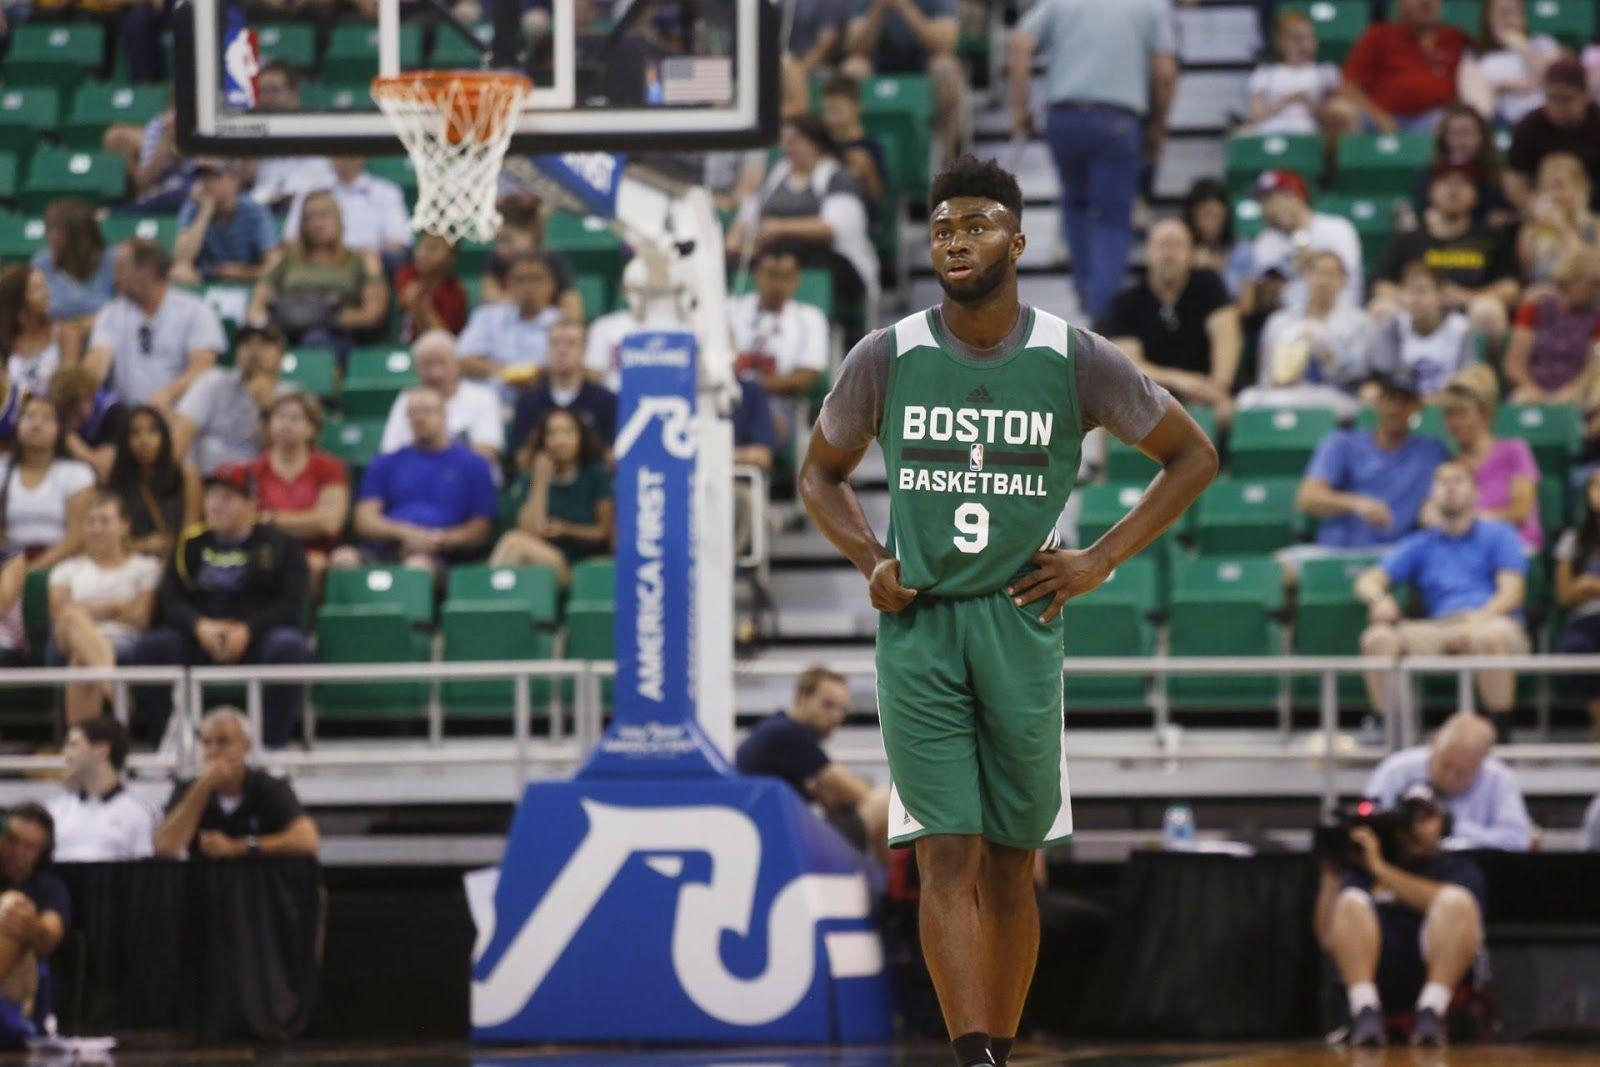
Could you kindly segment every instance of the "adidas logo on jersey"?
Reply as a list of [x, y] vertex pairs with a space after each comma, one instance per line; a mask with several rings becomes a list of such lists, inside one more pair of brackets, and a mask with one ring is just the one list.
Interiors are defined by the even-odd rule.
[[993, 399], [985, 386], [981, 384], [966, 397], [965, 402], [974, 404], [979, 403], [993, 403]]

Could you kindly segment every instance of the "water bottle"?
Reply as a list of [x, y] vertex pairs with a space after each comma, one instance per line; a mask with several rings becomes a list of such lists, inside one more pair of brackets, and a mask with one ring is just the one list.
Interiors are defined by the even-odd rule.
[[1164, 813], [1162, 834], [1163, 848], [1168, 851], [1192, 851], [1195, 845], [1196, 833], [1195, 819], [1191, 808], [1187, 802], [1178, 801], [1168, 806]]

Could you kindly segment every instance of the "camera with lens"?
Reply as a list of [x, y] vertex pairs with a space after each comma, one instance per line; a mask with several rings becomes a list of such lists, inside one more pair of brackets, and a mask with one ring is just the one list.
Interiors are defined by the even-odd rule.
[[1381, 854], [1391, 864], [1404, 865], [1399, 839], [1400, 834], [1425, 814], [1442, 814], [1447, 822], [1442, 835], [1448, 837], [1450, 816], [1432, 787], [1423, 781], [1406, 788], [1393, 806], [1385, 808], [1368, 799], [1337, 809], [1332, 818], [1316, 828], [1313, 834], [1313, 853], [1320, 858], [1330, 860], [1352, 870], [1365, 870], [1364, 852], [1351, 836], [1351, 831], [1362, 826], [1370, 828], [1379, 842]]

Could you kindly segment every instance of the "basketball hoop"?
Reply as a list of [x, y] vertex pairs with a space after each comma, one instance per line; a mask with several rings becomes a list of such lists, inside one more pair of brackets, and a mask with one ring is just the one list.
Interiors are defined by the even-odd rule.
[[416, 231], [438, 234], [453, 243], [463, 239], [490, 241], [502, 222], [496, 206], [500, 172], [522, 102], [533, 88], [529, 78], [509, 72], [423, 71], [373, 79], [371, 93], [406, 148], [418, 176], [419, 193], [411, 224]]

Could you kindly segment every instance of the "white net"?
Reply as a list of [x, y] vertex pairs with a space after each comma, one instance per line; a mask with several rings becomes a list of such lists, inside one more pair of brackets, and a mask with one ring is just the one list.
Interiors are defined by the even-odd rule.
[[420, 186], [411, 224], [416, 231], [438, 234], [453, 243], [465, 239], [485, 241], [493, 239], [501, 221], [496, 205], [500, 172], [522, 103], [532, 87], [529, 79], [516, 74], [464, 72], [418, 72], [374, 80], [371, 94], [394, 127], [412, 160]]

